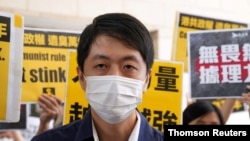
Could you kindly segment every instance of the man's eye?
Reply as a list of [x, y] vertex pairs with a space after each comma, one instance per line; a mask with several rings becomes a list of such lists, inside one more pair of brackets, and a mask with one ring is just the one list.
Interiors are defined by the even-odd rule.
[[137, 68], [131, 65], [126, 65], [125, 67], [124, 65], [124, 69], [128, 70], [132, 70]]
[[96, 64], [96, 68], [101, 69], [105, 69], [107, 67], [103, 64], [98, 64], [97, 66]]

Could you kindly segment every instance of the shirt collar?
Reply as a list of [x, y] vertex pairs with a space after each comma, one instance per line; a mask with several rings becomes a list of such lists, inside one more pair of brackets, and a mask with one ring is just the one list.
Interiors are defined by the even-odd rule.
[[136, 111], [137, 117], [137, 121], [135, 126], [130, 136], [128, 141], [137, 141], [138, 139], [140, 128], [141, 118], [137, 110]]
[[99, 138], [97, 134], [96, 129], [92, 118], [92, 129], [94, 141], [99, 141]]
[[[128, 141], [134, 141], [138, 140], [138, 137], [140, 129], [141, 118], [138, 112], [139, 111], [136, 111], [137, 119], [137, 121], [135, 127], [133, 129], [132, 133], [131, 133]], [[96, 130], [93, 120], [92, 121], [92, 129], [94, 140], [95, 141], [99, 141], [99, 138], [97, 133]]]

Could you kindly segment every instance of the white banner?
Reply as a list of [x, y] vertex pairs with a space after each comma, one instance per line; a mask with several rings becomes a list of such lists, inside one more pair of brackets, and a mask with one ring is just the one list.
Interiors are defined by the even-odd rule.
[[13, 13], [0, 12], [0, 67], [1, 65], [0, 74], [0, 100], [1, 98], [0, 107], [0, 122], [15, 122], [19, 121], [20, 115], [21, 94], [22, 76], [22, 71], [23, 43], [24, 31], [23, 18], [21, 15], [11, 14]]

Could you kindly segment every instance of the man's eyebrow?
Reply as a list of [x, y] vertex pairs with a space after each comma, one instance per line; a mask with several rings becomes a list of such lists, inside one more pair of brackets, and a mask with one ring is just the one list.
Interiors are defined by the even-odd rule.
[[90, 59], [92, 60], [101, 59], [109, 60], [111, 59], [107, 56], [102, 54], [98, 54], [94, 56]]
[[132, 55], [129, 55], [124, 57], [123, 56], [122, 61], [126, 61], [131, 60], [137, 62], [139, 62], [138, 58], [136, 56]]
[[[120, 61], [130, 61], [128, 60], [132, 61], [139, 62], [138, 58], [134, 55], [128, 55], [120, 59]], [[111, 60], [111, 58], [109, 56], [101, 54], [98, 54], [94, 56], [90, 59], [93, 60], [100, 59]]]

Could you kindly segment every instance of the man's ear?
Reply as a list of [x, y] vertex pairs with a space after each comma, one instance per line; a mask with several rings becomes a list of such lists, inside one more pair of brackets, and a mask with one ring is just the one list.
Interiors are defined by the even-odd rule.
[[78, 66], [76, 69], [78, 77], [79, 82], [82, 89], [85, 90], [86, 86], [86, 82], [84, 78], [84, 73], [82, 72], [80, 67]]
[[151, 73], [152, 75], [152, 70], [151, 68], [147, 74], [144, 87], [143, 89], [143, 93], [145, 93], [147, 90], [150, 83]]

